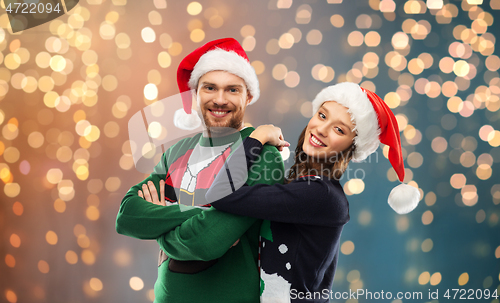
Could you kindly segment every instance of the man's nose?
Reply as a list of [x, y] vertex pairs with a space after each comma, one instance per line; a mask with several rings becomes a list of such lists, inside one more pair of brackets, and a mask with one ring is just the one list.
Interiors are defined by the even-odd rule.
[[223, 105], [227, 103], [227, 101], [224, 94], [224, 90], [220, 89], [221, 90], [218, 90], [214, 97], [213, 101], [214, 103], [219, 105]]

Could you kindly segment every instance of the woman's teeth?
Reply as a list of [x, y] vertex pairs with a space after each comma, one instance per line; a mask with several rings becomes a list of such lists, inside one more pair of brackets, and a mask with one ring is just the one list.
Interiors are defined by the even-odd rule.
[[326, 146], [324, 144], [317, 139], [316, 140], [315, 136], [311, 135], [311, 138], [312, 142], [313, 142], [318, 145], [322, 146]]

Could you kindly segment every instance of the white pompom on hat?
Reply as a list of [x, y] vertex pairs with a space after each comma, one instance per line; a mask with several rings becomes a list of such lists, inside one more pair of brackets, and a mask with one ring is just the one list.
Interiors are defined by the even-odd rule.
[[[328, 87], [322, 90], [312, 102], [313, 109], [313, 113], [316, 113], [323, 103], [329, 101], [334, 101], [342, 105], [347, 108], [355, 127], [356, 135], [354, 142], [356, 148], [352, 158], [353, 162], [361, 162], [377, 149], [380, 142], [389, 146], [389, 161], [396, 172], [400, 181], [403, 182], [405, 173], [401, 148], [401, 143], [397, 121], [393, 113], [383, 100], [376, 94], [368, 90], [361, 87], [357, 83], [343, 82]], [[410, 212], [417, 206], [420, 199], [420, 194], [417, 188], [403, 183], [392, 189], [388, 199], [389, 205], [399, 214], [405, 214]]]
[[[226, 71], [241, 78], [245, 81], [248, 91], [253, 97], [249, 105], [255, 103], [258, 99], [260, 95], [259, 84], [257, 76], [254, 69], [250, 63], [246, 53], [238, 41], [232, 38], [224, 38], [211, 41], [200, 47], [185, 57], [179, 65], [177, 72], [177, 81], [180, 93], [191, 90], [196, 90], [199, 79], [205, 74], [211, 71]], [[185, 129], [193, 129], [197, 127], [201, 124], [201, 120], [197, 113], [192, 113], [192, 98], [183, 94], [182, 99], [183, 105], [183, 109], [177, 110], [174, 116], [174, 122], [177, 127]]]

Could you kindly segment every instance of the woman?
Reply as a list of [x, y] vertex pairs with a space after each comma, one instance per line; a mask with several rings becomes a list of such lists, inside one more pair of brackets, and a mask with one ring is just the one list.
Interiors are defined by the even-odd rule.
[[[328, 302], [338, 259], [341, 233], [344, 225], [349, 221], [349, 205], [339, 180], [350, 161], [361, 161], [376, 150], [380, 142], [390, 146], [389, 158], [401, 181], [405, 176], [398, 129], [394, 115], [377, 95], [352, 83], [341, 83], [326, 88], [318, 94], [312, 103], [314, 115], [300, 135], [295, 156], [295, 162], [289, 172], [284, 185], [264, 185], [244, 186], [233, 192], [234, 186], [245, 181], [241, 170], [219, 173], [206, 197], [216, 209], [234, 214], [259, 218], [265, 220], [261, 230], [261, 302], [288, 302], [293, 301]], [[265, 143], [279, 146], [287, 145], [282, 139], [281, 130], [271, 125], [265, 125], [257, 128], [243, 143], [247, 158], [248, 170]], [[389, 203], [399, 214], [409, 212], [417, 205], [419, 193], [416, 188], [401, 184], [390, 194]], [[227, 178], [233, 185], [228, 186]]]

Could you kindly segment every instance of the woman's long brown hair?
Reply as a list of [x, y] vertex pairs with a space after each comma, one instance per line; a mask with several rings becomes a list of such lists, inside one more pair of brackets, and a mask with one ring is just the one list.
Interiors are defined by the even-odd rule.
[[331, 157], [324, 159], [309, 156], [304, 152], [302, 147], [305, 139], [305, 134], [307, 127], [307, 125], [300, 134], [295, 152], [294, 163], [290, 169], [288, 175], [285, 179], [285, 185], [302, 176], [309, 175], [323, 175], [331, 179], [339, 180], [347, 168], [348, 164], [352, 158], [355, 149], [355, 145], [354, 143], [344, 151], [341, 152]]

